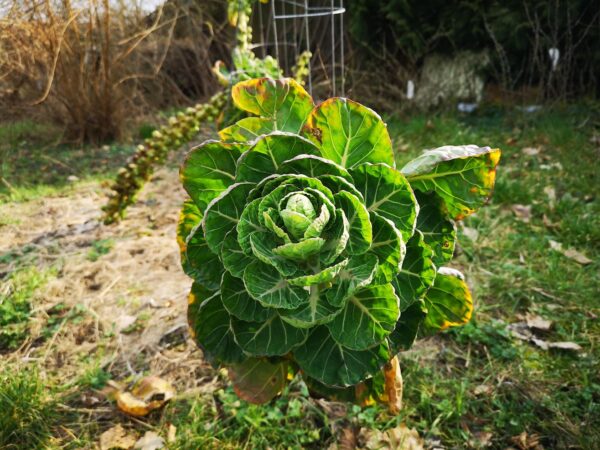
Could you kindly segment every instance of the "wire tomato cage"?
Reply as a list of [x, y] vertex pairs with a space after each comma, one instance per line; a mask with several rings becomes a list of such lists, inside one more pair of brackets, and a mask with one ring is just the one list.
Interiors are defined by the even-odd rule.
[[310, 51], [312, 55], [308, 65], [307, 89], [311, 95], [320, 97], [345, 96], [344, 26], [345, 0], [271, 0], [267, 2], [262, 1], [254, 3], [253, 20], [254, 38], [259, 41], [251, 45], [263, 57], [269, 55], [276, 58], [285, 74], [290, 74], [293, 66], [302, 52]]

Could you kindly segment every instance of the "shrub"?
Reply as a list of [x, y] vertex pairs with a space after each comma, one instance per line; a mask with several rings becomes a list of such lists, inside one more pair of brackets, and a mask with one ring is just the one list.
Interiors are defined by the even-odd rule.
[[212, 363], [227, 366], [237, 392], [243, 398], [258, 403], [272, 399], [288, 381], [288, 374], [299, 371], [313, 393], [358, 401], [391, 399], [390, 378], [394, 381], [394, 355], [411, 346], [418, 332], [429, 333], [468, 322], [472, 312], [472, 298], [461, 273], [443, 266], [451, 260], [456, 239], [455, 222], [475, 211], [490, 196], [501, 151], [473, 146], [449, 146], [427, 151], [401, 169], [396, 169], [391, 141], [383, 120], [371, 109], [345, 98], [332, 98], [315, 107], [311, 98], [296, 81], [261, 78], [238, 83], [231, 92], [236, 107], [258, 117], [248, 117], [219, 132], [221, 141], [208, 141], [191, 151], [181, 169], [181, 181], [191, 199], [184, 203], [178, 233], [184, 271], [195, 280], [189, 298], [189, 321], [194, 337]]

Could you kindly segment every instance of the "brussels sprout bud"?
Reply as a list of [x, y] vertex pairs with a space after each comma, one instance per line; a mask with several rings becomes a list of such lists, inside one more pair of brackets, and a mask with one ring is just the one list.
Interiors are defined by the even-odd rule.
[[299, 193], [294, 193], [287, 199], [286, 207], [279, 213], [287, 229], [296, 239], [300, 239], [304, 234], [305, 231], [316, 217], [316, 212], [309, 198], [303, 194]]

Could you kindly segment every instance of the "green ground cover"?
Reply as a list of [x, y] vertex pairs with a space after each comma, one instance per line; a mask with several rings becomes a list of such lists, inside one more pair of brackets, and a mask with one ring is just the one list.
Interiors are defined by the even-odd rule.
[[[463, 448], [534, 448], [537, 441], [545, 448], [598, 448], [600, 440], [600, 353], [598, 349], [600, 304], [600, 211], [598, 163], [600, 156], [600, 115], [596, 106], [573, 105], [535, 114], [489, 108], [468, 117], [451, 114], [387, 118], [400, 165], [424, 150], [444, 143], [489, 145], [503, 150], [492, 203], [459, 226], [460, 246], [451, 265], [464, 270], [475, 297], [475, 316], [470, 324], [427, 340], [400, 358], [405, 384], [403, 411], [395, 418], [377, 406], [362, 408], [349, 406], [343, 413], [308, 398], [304, 385], [294, 382], [281, 398], [265, 406], [252, 406], [239, 401], [230, 388], [176, 400], [141, 424], [116, 413], [97, 420], [69, 409], [52, 407], [58, 402], [67, 406], [77, 402], [83, 390], [100, 389], [113, 376], [88, 360], [77, 379], [68, 383], [27, 371], [15, 372], [17, 364], [0, 367], [0, 411], [28, 411], [27, 415], [12, 414], [0, 420], [0, 448], [16, 436], [23, 436], [22, 443], [9, 448], [92, 448], [108, 422], [116, 420], [141, 430], [153, 429], [165, 434], [170, 423], [177, 427], [177, 439], [171, 448], [325, 448], [344, 434], [343, 430], [386, 429], [404, 423], [417, 429], [430, 447]], [[68, 190], [67, 175], [104, 177], [122, 162], [128, 151], [116, 146], [87, 151], [65, 147], [51, 153], [30, 145], [19, 145], [16, 153], [2, 158], [2, 177], [9, 183], [0, 185], [0, 202], [31, 199], [31, 189], [38, 189], [36, 196]], [[0, 275], [0, 292], [16, 279], [26, 287], [19, 296], [9, 293], [3, 297], [3, 308], [16, 310], [14, 324], [35, 311], [35, 296], [43, 286], [44, 273], [20, 263], [18, 273]], [[516, 338], [510, 327], [522, 322], [521, 334], [533, 333], [538, 342]], [[88, 258], [99, 258], [112, 247], [109, 242], [99, 242]], [[526, 326], [527, 320], [551, 321], [546, 331]], [[567, 342], [575, 349], [540, 348], [554, 342]], [[47, 163], [60, 175], [39, 175]], [[47, 160], [53, 158], [70, 167], [69, 171]], [[19, 217], [4, 217], [5, 223], [15, 223]]]

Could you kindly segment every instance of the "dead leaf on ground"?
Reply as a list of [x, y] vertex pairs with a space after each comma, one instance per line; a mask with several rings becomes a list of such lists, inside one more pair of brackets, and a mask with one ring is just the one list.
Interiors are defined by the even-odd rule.
[[533, 449], [538, 450], [544, 449], [539, 442], [539, 435], [535, 434], [529, 435], [525, 430], [521, 434], [512, 437], [511, 440], [515, 445], [517, 445], [520, 450], [529, 450]]
[[175, 390], [171, 384], [165, 380], [158, 377], [150, 376], [144, 378], [137, 383], [131, 392], [117, 391], [114, 395], [120, 410], [129, 415], [139, 417], [147, 415], [153, 410], [160, 408], [168, 401], [175, 396]]
[[164, 439], [162, 438], [156, 433], [152, 431], [147, 431], [142, 438], [139, 439], [135, 444], [135, 449], [146, 450], [159, 450], [164, 448], [165, 444]]
[[479, 448], [488, 447], [492, 445], [491, 441], [493, 436], [492, 432], [485, 432], [481, 431], [479, 432], [475, 432], [471, 438], [468, 442], [469, 446], [473, 448]]
[[539, 154], [541, 149], [538, 147], [526, 147], [522, 149], [522, 151], [523, 153], [528, 156], [535, 156]]
[[549, 320], [544, 319], [540, 316], [527, 314], [526, 317], [526, 323], [528, 327], [536, 330], [543, 331], [548, 331], [551, 327], [553, 322]]
[[384, 431], [362, 428], [359, 433], [358, 439], [361, 447], [368, 450], [424, 450], [424, 443], [416, 430], [407, 428], [403, 423], [397, 427]]
[[176, 436], [177, 428], [173, 424], [169, 424], [167, 435], [167, 441], [168, 443], [172, 443], [176, 442]]
[[477, 386], [476, 386], [473, 391], [476, 396], [483, 395], [488, 395], [492, 393], [494, 388], [490, 385], [486, 384], [482, 384]]
[[118, 424], [101, 434], [100, 439], [100, 450], [123, 449], [127, 450], [132, 448], [136, 443], [136, 436], [127, 432], [120, 424]]
[[594, 262], [582, 253], [574, 249], [570, 249], [564, 250], [561, 243], [549, 239], [549, 244], [552, 249], [561, 253], [568, 258], [569, 258], [582, 265], [586, 265]]
[[513, 204], [511, 208], [517, 219], [525, 223], [529, 223], [531, 218], [531, 205]]
[[546, 195], [547, 196], [550, 208], [553, 209], [555, 205], [556, 199], [556, 193], [555, 189], [551, 186], [548, 186], [544, 187], [543, 191]]
[[470, 227], [463, 226], [462, 229], [463, 234], [469, 239], [473, 242], [477, 241], [479, 234], [478, 230]]

